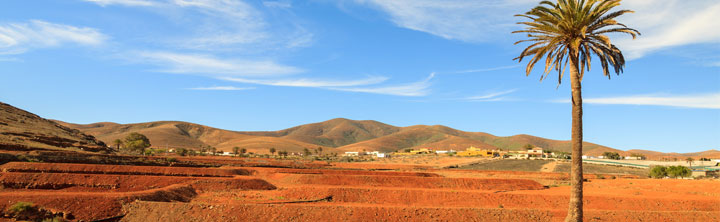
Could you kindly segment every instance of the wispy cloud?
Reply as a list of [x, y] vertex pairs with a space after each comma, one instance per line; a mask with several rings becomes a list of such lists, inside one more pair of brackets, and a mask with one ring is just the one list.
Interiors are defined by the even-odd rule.
[[[715, 109], [720, 109], [720, 93], [708, 93], [704, 94], [682, 95], [638, 95], [613, 97], [597, 98], [584, 98], [582, 103], [595, 104], [618, 105], [640, 105], [663, 106], [675, 107], [692, 108]], [[566, 103], [570, 100], [556, 100], [552, 102]]]
[[387, 77], [370, 77], [365, 79], [340, 81], [336, 80], [326, 80], [304, 79], [281, 79], [269, 80], [255, 79], [237, 78], [229, 77], [227, 78], [221, 78], [221, 79], [234, 82], [254, 84], [274, 86], [304, 87], [315, 87], [319, 88], [324, 87], [342, 87], [377, 84], [381, 83], [387, 80]]
[[[522, 27], [514, 24], [522, 19], [512, 16], [524, 12], [537, 5], [538, 0], [447, 0], [443, 1], [429, 0], [396, 0], [392, 1], [376, 0], [353, 0], [357, 3], [373, 7], [388, 14], [390, 20], [398, 26], [427, 33], [449, 39], [470, 42], [482, 42], [498, 40], [507, 36], [509, 32]], [[695, 44], [720, 43], [720, 29], [715, 21], [720, 20], [720, 1], [714, 0], [624, 0], [620, 8], [627, 8], [637, 12], [623, 16], [618, 19], [622, 23], [639, 30], [643, 35], [634, 41], [629, 36], [613, 37], [613, 41], [623, 50], [628, 58], [632, 59], [639, 58], [650, 53], [671, 47]]]
[[270, 2], [264, 2], [263, 6], [258, 7], [241, 0], [169, 0], [161, 1], [139, 0], [85, 0], [102, 6], [117, 5], [141, 7], [147, 7], [162, 15], [168, 15], [167, 11], [173, 11], [174, 16], [167, 16], [168, 19], [176, 20], [175, 24], [183, 24], [177, 28], [186, 30], [182, 36], [163, 36], [164, 41], [175, 48], [179, 48], [208, 51], [236, 51], [241, 50], [246, 53], [253, 52], [264, 52], [270, 50], [280, 50], [290, 48], [305, 47], [312, 43], [314, 35], [300, 25], [292, 13], [284, 11], [276, 13], [285, 13], [284, 17], [276, 16], [268, 22], [266, 13], [262, 9], [289, 7], [291, 3], [282, 1]]
[[56, 47], [68, 43], [89, 46], [96, 46], [102, 44], [108, 37], [97, 30], [92, 28], [82, 27], [78, 27], [67, 25], [51, 23], [39, 20], [31, 20], [30, 22], [24, 23], [12, 23], [0, 24], [0, 54], [21, 54], [32, 48], [37, 48]]
[[692, 1], [676, 0], [623, 0], [623, 7], [637, 12], [623, 17], [619, 21], [641, 31], [643, 35], [634, 41], [629, 38], [620, 38], [616, 43], [626, 52], [626, 56], [632, 59], [641, 57], [649, 53], [671, 47], [694, 44], [711, 43], [720, 43], [720, 28], [715, 21], [720, 20], [720, 1], [712, 0], [696, 0]]
[[517, 68], [522, 66], [524, 65], [512, 65], [508, 66], [502, 66], [489, 68], [477, 69], [464, 70], [452, 72], [449, 73], [451, 74], [460, 74], [469, 73], [488, 72], [493, 71], [510, 69]]
[[436, 75], [432, 72], [428, 77], [420, 81], [402, 84], [378, 85], [389, 79], [387, 77], [375, 76], [362, 79], [350, 80], [327, 80], [300, 78], [301, 79], [254, 79], [230, 77], [224, 77], [218, 79], [229, 81], [243, 83], [262, 85], [288, 87], [296, 87], [319, 88], [328, 90], [365, 93], [390, 95], [399, 96], [424, 96], [429, 93], [430, 81]]
[[238, 76], [266, 76], [292, 74], [299, 73], [303, 71], [302, 69], [290, 66], [279, 64], [273, 61], [258, 61], [238, 59], [221, 59], [210, 55], [198, 54], [187, 54], [167, 52], [141, 52], [132, 58], [139, 62], [150, 63], [161, 67], [160, 72], [208, 75], [217, 77]]
[[263, 1], [263, 5], [270, 8], [288, 8], [292, 7], [292, 6], [291, 2], [285, 1]]
[[153, 6], [157, 4], [157, 2], [148, 0], [82, 0], [85, 1], [95, 3], [102, 6], [115, 5], [136, 6]]
[[516, 89], [511, 89], [509, 90], [501, 91], [497, 92], [493, 92], [480, 95], [472, 96], [463, 98], [462, 100], [473, 101], [478, 101], [482, 102], [489, 101], [501, 101], [505, 99], [506, 98], [500, 97], [514, 92], [518, 90]]
[[378, 94], [390, 95], [399, 96], [425, 96], [429, 94], [429, 88], [431, 85], [430, 81], [435, 77], [435, 73], [431, 73], [426, 79], [416, 82], [395, 85], [385, 86], [354, 87], [348, 88], [340, 88], [334, 87], [329, 89], [341, 91], [356, 92]]
[[249, 90], [256, 89], [253, 87], [243, 87], [225, 86], [214, 86], [210, 87], [203, 87], [187, 88], [190, 90], [205, 90], [224, 91], [234, 91]]
[[430, 0], [395, 0], [391, 1], [377, 0], [356, 0], [358, 3], [375, 7], [389, 15], [392, 22], [401, 27], [428, 33], [445, 38], [471, 42], [482, 42], [497, 39], [498, 33], [506, 34], [510, 32], [514, 22], [513, 14], [518, 13], [520, 8], [526, 8], [527, 3], [538, 1], [520, 0], [486, 0], [482, 1], [470, 0], [446, 0], [442, 1]]

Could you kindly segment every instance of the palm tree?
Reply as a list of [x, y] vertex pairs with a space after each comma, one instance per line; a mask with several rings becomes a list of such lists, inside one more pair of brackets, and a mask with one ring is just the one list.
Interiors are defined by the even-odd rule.
[[688, 157], [686, 160], [687, 164], [688, 162], [691, 169], [692, 168], [692, 164], [694, 160], [692, 157]]
[[565, 221], [582, 221], [583, 216], [582, 207], [582, 107], [581, 84], [585, 69], [590, 70], [591, 57], [595, 55], [599, 59], [604, 75], [610, 78], [610, 65], [618, 75], [622, 72], [626, 61], [621, 51], [614, 45], [606, 35], [610, 33], [625, 33], [630, 35], [634, 38], [641, 33], [620, 23], [614, 19], [624, 14], [634, 12], [629, 10], [609, 11], [619, 5], [621, 0], [557, 0], [557, 2], [543, 1], [537, 6], [524, 14], [515, 15], [531, 20], [526, 22], [518, 22], [526, 28], [512, 33], [526, 33], [528, 38], [515, 43], [532, 42], [516, 59], [521, 62], [524, 57], [532, 57], [526, 68], [526, 75], [529, 75], [535, 64], [545, 57], [545, 69], [540, 79], [546, 78], [553, 69], [558, 72], [558, 87], [561, 82], [566, 68], [569, 67], [572, 100], [572, 156], [571, 179], [572, 188], [568, 214]]
[[113, 142], [113, 143], [116, 147], [116, 148], [119, 152], [120, 148], [120, 147], [123, 143], [124, 142], [120, 139], [115, 139]]
[[274, 148], [270, 148], [269, 151], [270, 151], [273, 156], [276, 151], [276, 149]]

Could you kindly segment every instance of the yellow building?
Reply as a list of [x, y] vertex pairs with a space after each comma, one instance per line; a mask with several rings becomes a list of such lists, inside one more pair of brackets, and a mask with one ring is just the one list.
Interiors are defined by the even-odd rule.
[[476, 148], [471, 146], [471, 147], [465, 150], [466, 151], [461, 151], [456, 154], [459, 156], [476, 156], [491, 157], [498, 156], [499, 152], [495, 150], [488, 150]]

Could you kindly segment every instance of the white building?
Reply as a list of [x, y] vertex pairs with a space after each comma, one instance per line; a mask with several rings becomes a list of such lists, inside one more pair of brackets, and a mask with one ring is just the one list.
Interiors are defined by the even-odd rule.
[[344, 156], [359, 156], [359, 152], [345, 152]]
[[374, 151], [370, 152], [366, 152], [365, 156], [366, 155], [370, 155], [380, 158], [385, 158], [386, 156], [386, 154], [384, 153], [378, 152], [380, 151]]

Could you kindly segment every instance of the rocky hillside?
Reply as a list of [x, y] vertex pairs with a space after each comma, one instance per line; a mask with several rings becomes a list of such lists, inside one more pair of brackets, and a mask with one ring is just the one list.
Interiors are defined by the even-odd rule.
[[59, 149], [66, 150], [89, 151], [93, 152], [104, 151], [111, 151], [103, 142], [96, 140], [95, 137], [86, 134], [77, 129], [73, 129], [59, 124], [55, 122], [18, 108], [5, 103], [0, 102], [0, 150], [22, 151], [35, 150], [55, 150]]

